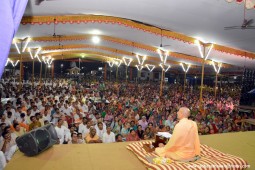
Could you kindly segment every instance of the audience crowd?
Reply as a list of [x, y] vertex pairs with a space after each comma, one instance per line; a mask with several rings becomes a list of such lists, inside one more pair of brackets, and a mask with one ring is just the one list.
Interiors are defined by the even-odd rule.
[[69, 79], [55, 79], [54, 82], [45, 80], [40, 84], [36, 81], [33, 87], [31, 82], [24, 84], [20, 93], [18, 84], [14, 81], [9, 79], [2, 79], [0, 83], [0, 92], [2, 100], [0, 104], [0, 160], [4, 166], [10, 160], [17, 149], [15, 139], [25, 133], [48, 124], [52, 123], [55, 127], [58, 137], [58, 144], [110, 143], [114, 142], [133, 141], [154, 139], [156, 132], [163, 131], [172, 133], [174, 126], [178, 123], [177, 114], [178, 109], [183, 106], [188, 107], [191, 111], [190, 119], [194, 120], [198, 125], [199, 134], [203, 135], [232, 132], [252, 130], [251, 127], [242, 123], [242, 119], [254, 118], [254, 112], [240, 114], [238, 108], [239, 102], [240, 88], [236, 85], [231, 85], [222, 86], [215, 99], [213, 89], [206, 87], [203, 93], [203, 101], [202, 106], [199, 101], [199, 89], [188, 85], [183, 92], [183, 87], [179, 84], [165, 84], [163, 90], [163, 95], [159, 96], [159, 83], [142, 83], [110, 82], [78, 83]]

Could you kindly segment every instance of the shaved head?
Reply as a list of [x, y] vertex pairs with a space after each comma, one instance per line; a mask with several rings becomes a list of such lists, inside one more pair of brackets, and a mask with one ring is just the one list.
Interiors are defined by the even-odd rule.
[[190, 109], [189, 109], [186, 107], [181, 107], [178, 112], [177, 115], [178, 115], [178, 119], [187, 118], [190, 116]]

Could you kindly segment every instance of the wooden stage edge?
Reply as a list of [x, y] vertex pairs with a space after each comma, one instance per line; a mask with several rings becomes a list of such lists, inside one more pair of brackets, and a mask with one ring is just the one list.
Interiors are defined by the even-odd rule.
[[[124, 143], [101, 144], [68, 145], [56, 145], [42, 153], [34, 157], [28, 157], [24, 156], [21, 152], [17, 151], [14, 156], [5, 169], [8, 170], [24, 169], [29, 170], [76, 170], [78, 169], [95, 170], [144, 170], [147, 168], [136, 157], [133, 153], [126, 149], [128, 142], [122, 142]], [[246, 160], [249, 164], [251, 170], [255, 168], [255, 161], [254, 157], [255, 153], [255, 131], [250, 132], [243, 132], [220, 134], [200, 136], [201, 143], [209, 146], [219, 150], [223, 152], [238, 156]]]

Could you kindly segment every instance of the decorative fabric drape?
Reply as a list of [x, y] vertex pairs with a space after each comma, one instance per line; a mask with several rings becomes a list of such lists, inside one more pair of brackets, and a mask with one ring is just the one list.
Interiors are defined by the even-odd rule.
[[1, 57], [0, 66], [0, 77], [2, 76], [3, 72], [10, 49], [11, 44], [14, 36], [18, 29], [20, 22], [25, 10], [28, 0], [0, 0], [0, 14], [1, 12], [0, 19], [0, 59]]

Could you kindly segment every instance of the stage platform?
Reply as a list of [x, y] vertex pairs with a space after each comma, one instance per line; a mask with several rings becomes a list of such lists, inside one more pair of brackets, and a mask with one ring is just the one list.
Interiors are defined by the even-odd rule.
[[[126, 149], [126, 145], [130, 142], [122, 142], [124, 143], [101, 144], [68, 145], [56, 145], [44, 152], [34, 157], [28, 157], [24, 156], [21, 152], [17, 151], [12, 160], [10, 161], [5, 169], [8, 170], [24, 169], [27, 170], [77, 170], [81, 169], [88, 170], [144, 170], [147, 168], [136, 157], [133, 153]], [[240, 157], [246, 160], [251, 166], [251, 170], [255, 169], [255, 161], [254, 157], [255, 153], [255, 132], [239, 132], [237, 133], [233, 133], [210, 135], [200, 136], [201, 143], [210, 146], [223, 152], [235, 155]]]

